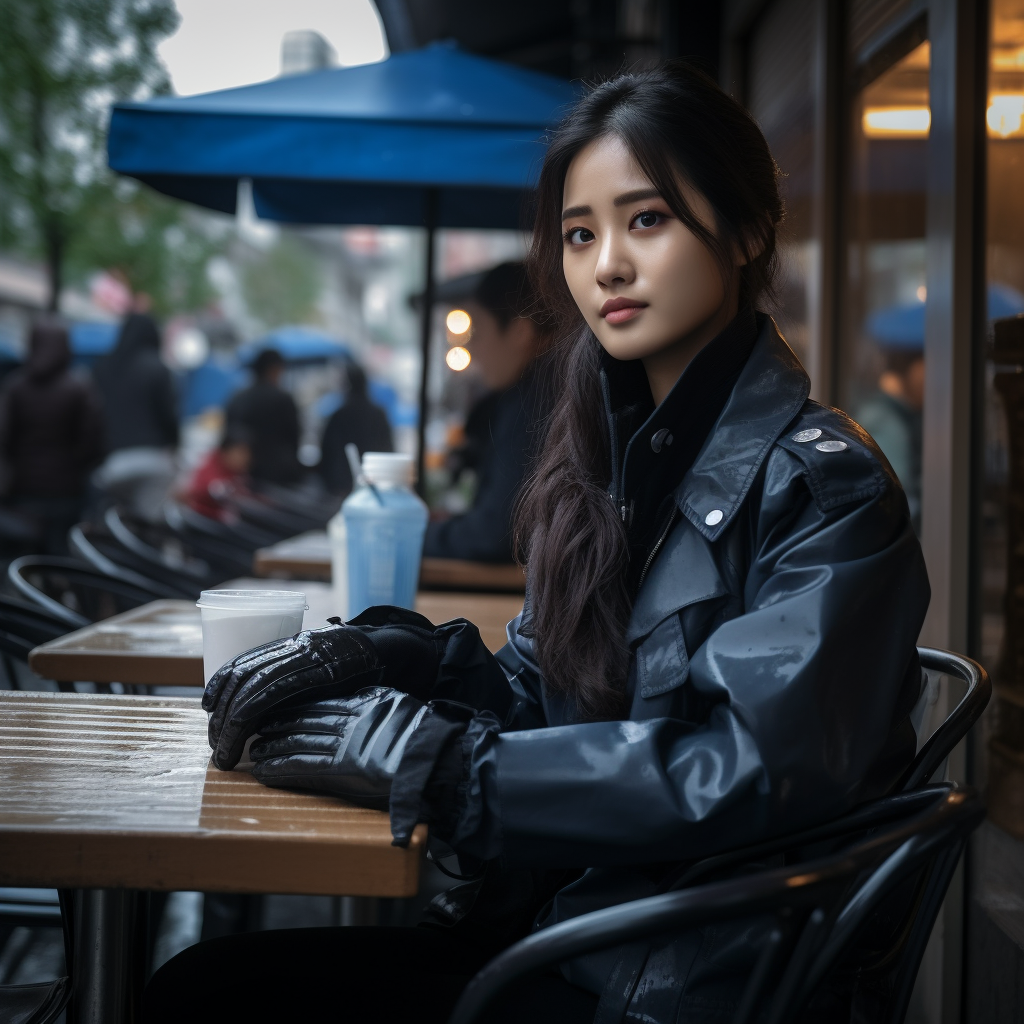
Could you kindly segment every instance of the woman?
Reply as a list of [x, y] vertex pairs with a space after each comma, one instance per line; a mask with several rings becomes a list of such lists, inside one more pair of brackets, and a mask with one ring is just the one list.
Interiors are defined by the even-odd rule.
[[[887, 790], [915, 752], [908, 714], [922, 686], [915, 644], [929, 596], [924, 566], [900, 486], [868, 436], [843, 414], [808, 401], [808, 378], [770, 319], [754, 309], [770, 283], [780, 207], [774, 162], [754, 121], [706, 77], [680, 64], [602, 84], [581, 102], [551, 142], [541, 176], [532, 261], [548, 304], [561, 318], [557, 398], [544, 449], [519, 514], [530, 583], [525, 609], [509, 626], [507, 646], [492, 659], [468, 622], [433, 625], [400, 609], [371, 609], [352, 624], [307, 633], [244, 655], [216, 673], [204, 697], [216, 765], [233, 767], [252, 733], [254, 774], [267, 784], [310, 789], [389, 809], [396, 844], [421, 820], [483, 880], [456, 888], [435, 904], [440, 931], [337, 930], [314, 940], [299, 932], [242, 946], [194, 947], [154, 977], [149, 1006], [203, 975], [214, 978], [180, 1013], [231, 1006], [230, 992], [254, 989], [312, 1018], [328, 1006], [335, 1020], [399, 1020], [414, 1004], [421, 1019], [444, 1020], [452, 997], [480, 961], [523, 933], [594, 909], [651, 894], [685, 862], [833, 817]], [[629, 1019], [665, 1022], [726, 1020], [765, 935], [756, 922], [677, 935], [654, 945], [629, 1006]], [[582, 1021], [610, 1018], [629, 949], [579, 957], [557, 974], [523, 984], [489, 1020]]]
[[13, 506], [37, 523], [47, 553], [67, 554], [67, 531], [81, 518], [90, 473], [103, 457], [103, 421], [97, 391], [87, 376], [72, 372], [68, 332], [65, 324], [53, 319], [36, 322], [30, 331], [28, 360], [23, 368], [10, 375], [0, 396], [0, 446], [9, 476], [7, 494]]

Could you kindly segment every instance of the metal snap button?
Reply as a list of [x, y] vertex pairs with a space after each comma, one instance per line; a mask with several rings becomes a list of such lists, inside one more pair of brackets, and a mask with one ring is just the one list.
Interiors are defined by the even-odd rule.
[[718, 509], [713, 509], [705, 516], [705, 524], [709, 526], [716, 526], [723, 520], [724, 514], [722, 510]]
[[792, 440], [802, 443], [815, 440], [821, 436], [822, 432], [819, 428], [811, 428], [799, 432], [792, 436]]
[[670, 446], [673, 442], [673, 436], [667, 428], [661, 428], [651, 437], [651, 448], [655, 453], [659, 453], [664, 445]]
[[815, 447], [818, 451], [829, 453], [840, 452], [848, 448], [848, 444], [840, 440], [828, 440], [817, 443]]

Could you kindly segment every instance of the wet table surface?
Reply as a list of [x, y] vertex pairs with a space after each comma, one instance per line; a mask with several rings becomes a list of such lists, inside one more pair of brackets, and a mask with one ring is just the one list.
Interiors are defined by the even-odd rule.
[[[525, 578], [519, 566], [484, 563], [464, 560], [427, 557], [421, 561], [420, 586], [426, 588], [461, 589], [500, 592], [523, 593], [525, 589]], [[311, 531], [257, 551], [254, 556], [253, 570], [256, 575], [266, 577], [293, 577], [315, 580], [331, 580], [330, 544], [325, 531]]]
[[0, 885], [292, 893], [365, 896], [409, 896], [415, 894], [425, 829], [420, 825], [408, 850], [392, 847], [387, 813], [357, 808], [336, 799], [267, 788], [255, 781], [243, 766], [229, 773], [210, 765], [206, 716], [193, 699], [6, 691], [0, 693]]
[[[189, 601], [159, 600], [75, 631], [38, 647], [30, 653], [29, 665], [40, 677], [65, 682], [82, 681], [163, 686], [204, 686], [200, 611]], [[496, 651], [505, 643], [505, 625], [521, 611], [522, 599], [519, 595], [443, 592], [420, 592], [416, 609], [436, 624], [461, 616], [475, 622], [489, 650]], [[328, 617], [335, 614], [332, 587], [321, 582], [242, 579], [223, 584], [223, 589], [279, 588], [304, 591], [308, 607], [304, 617], [304, 629], [325, 625]]]

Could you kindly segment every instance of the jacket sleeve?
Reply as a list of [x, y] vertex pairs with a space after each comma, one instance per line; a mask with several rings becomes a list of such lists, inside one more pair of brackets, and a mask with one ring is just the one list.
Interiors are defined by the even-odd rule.
[[484, 719], [473, 720], [462, 739], [466, 767], [462, 813], [449, 841], [459, 852], [487, 859], [502, 854], [515, 861], [550, 866], [605, 865], [694, 859], [833, 817], [889, 785], [915, 748], [902, 723], [921, 683], [915, 646], [929, 596], [921, 549], [910, 527], [904, 496], [892, 482], [847, 500], [820, 490], [795, 455], [777, 448], [769, 461], [758, 513], [752, 519], [752, 559], [745, 572], [744, 613], [720, 623], [693, 653], [685, 683], [711, 704], [710, 714], [698, 724], [666, 717], [637, 721], [594, 722], [509, 732]]

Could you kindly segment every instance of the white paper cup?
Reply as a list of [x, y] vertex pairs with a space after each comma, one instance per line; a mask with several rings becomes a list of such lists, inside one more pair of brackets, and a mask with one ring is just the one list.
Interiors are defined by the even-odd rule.
[[298, 592], [263, 590], [211, 590], [202, 592], [197, 605], [201, 611], [203, 642], [204, 678], [206, 683], [218, 669], [241, 653], [275, 640], [291, 636], [301, 630], [306, 603], [305, 594]]

